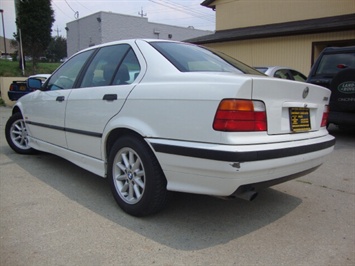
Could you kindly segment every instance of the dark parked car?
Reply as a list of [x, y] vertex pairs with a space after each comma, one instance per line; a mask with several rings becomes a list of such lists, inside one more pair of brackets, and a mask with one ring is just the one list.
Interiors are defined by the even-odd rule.
[[325, 87], [331, 90], [332, 92], [330, 100], [330, 105], [329, 122], [337, 125], [341, 127], [355, 126], [355, 46], [351, 46], [347, 47], [330, 47], [323, 50], [313, 66], [308, 77], [307, 82]]
[[[16, 101], [23, 96], [33, 91], [33, 89], [29, 88], [27, 85], [27, 80], [25, 81], [13, 81], [10, 85], [8, 93], [8, 96], [11, 101]], [[33, 78], [40, 79], [44, 84], [44, 81], [51, 75], [49, 74], [36, 74], [38, 75], [33, 75], [28, 78]]]

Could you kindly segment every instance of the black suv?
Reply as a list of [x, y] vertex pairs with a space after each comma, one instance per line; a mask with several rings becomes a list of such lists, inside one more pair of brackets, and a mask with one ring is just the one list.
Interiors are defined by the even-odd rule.
[[329, 122], [337, 125], [341, 127], [350, 126], [355, 126], [355, 46], [351, 46], [347, 47], [330, 47], [323, 50], [313, 66], [306, 82], [326, 87], [332, 91], [330, 102]]

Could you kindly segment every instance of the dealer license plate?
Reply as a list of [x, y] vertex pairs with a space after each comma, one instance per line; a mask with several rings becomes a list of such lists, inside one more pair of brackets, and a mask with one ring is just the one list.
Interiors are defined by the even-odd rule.
[[311, 129], [310, 118], [310, 113], [308, 108], [291, 108], [289, 109], [290, 121], [291, 131], [296, 132], [301, 132], [308, 131]]
[[22, 85], [21, 85], [19, 89], [21, 90], [19, 91], [25, 91], [26, 90], [26, 86]]

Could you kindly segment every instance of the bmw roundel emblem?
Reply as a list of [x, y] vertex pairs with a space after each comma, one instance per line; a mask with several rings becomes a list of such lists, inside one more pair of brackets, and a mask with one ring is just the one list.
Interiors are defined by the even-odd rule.
[[308, 95], [309, 93], [309, 89], [307, 86], [303, 91], [302, 97], [305, 99]]

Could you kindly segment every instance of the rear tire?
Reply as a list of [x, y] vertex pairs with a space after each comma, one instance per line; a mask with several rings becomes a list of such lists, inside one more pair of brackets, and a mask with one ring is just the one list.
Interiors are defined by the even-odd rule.
[[108, 179], [114, 198], [123, 211], [131, 215], [139, 217], [153, 214], [158, 212], [164, 208], [167, 202], [168, 196], [168, 192], [166, 189], [166, 179], [158, 162], [155, 156], [145, 141], [137, 137], [131, 136], [124, 136], [116, 141], [111, 150], [109, 155], [108, 166]]
[[23, 118], [21, 113], [17, 113], [13, 114], [8, 120], [6, 124], [5, 131], [5, 133], [6, 139], [10, 147], [16, 152], [20, 154], [33, 154], [37, 151], [36, 150], [30, 147], [28, 143], [28, 137], [26, 125]]
[[330, 84], [330, 89], [332, 92], [330, 100], [330, 111], [346, 112], [350, 112], [351, 113], [355, 111], [354, 104], [354, 102], [342, 101], [342, 98], [354, 98], [354, 92], [344, 92], [339, 90], [339, 86], [344, 83], [346, 82], [353, 83], [355, 82], [355, 69], [353, 68], [347, 68], [337, 73], [334, 77]]
[[332, 92], [329, 106], [330, 110], [329, 119], [328, 119], [330, 123], [333, 123], [339, 126], [339, 128], [345, 129], [349, 129], [354, 128], [355, 124], [355, 119], [354, 114], [355, 110], [355, 106], [354, 102], [355, 98], [354, 86], [355, 86], [355, 68], [346, 68], [336, 74], [331, 83], [330, 88]]

